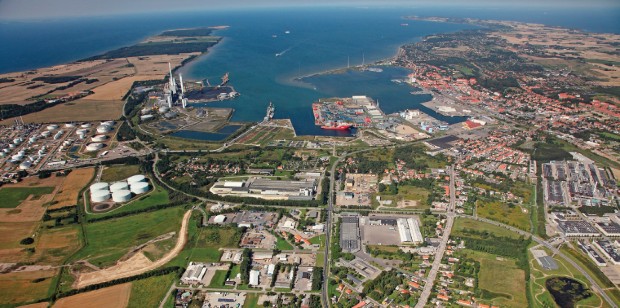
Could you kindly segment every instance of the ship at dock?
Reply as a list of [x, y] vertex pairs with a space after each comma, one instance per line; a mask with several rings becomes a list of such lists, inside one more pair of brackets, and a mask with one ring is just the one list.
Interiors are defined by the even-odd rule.
[[270, 121], [273, 117], [275, 112], [275, 108], [272, 102], [270, 102], [267, 108], [266, 114], [264, 118], [264, 122], [266, 122]]
[[322, 125], [321, 128], [327, 130], [348, 130], [352, 128], [353, 126], [352, 124], [344, 123], [334, 122], [327, 125]]

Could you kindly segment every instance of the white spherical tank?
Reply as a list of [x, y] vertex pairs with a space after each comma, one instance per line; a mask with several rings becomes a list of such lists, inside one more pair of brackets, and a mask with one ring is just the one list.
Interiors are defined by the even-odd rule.
[[137, 182], [132, 184], [131, 185], [131, 192], [135, 194], [142, 194], [148, 192], [149, 188], [149, 184], [146, 182]]
[[112, 197], [113, 201], [118, 203], [125, 202], [129, 201], [130, 200], [132, 196], [131, 191], [127, 190], [120, 190], [112, 193]]
[[129, 187], [127, 183], [123, 181], [121, 182], [117, 182], [110, 185], [110, 190], [112, 193], [123, 190], [127, 190]]
[[146, 181], [146, 177], [143, 175], [140, 174], [132, 176], [127, 179], [128, 184], [132, 185], [132, 184], [140, 182], [142, 182]]
[[101, 125], [97, 127], [97, 133], [102, 134], [104, 134], [109, 132], [113, 129], [110, 126], [106, 125]]
[[90, 139], [94, 142], [101, 142], [107, 140], [108, 137], [105, 135], [97, 135], [93, 137]]
[[92, 152], [100, 150], [102, 147], [103, 149], [103, 144], [101, 143], [97, 143], [91, 143], [86, 146], [86, 151], [88, 152]]
[[106, 190], [98, 190], [94, 191], [91, 191], [91, 201], [94, 202], [104, 202], [110, 199], [110, 192]]
[[109, 189], [109, 184], [106, 182], [99, 182], [91, 185], [90, 188], [91, 192], [101, 190], [108, 191]]

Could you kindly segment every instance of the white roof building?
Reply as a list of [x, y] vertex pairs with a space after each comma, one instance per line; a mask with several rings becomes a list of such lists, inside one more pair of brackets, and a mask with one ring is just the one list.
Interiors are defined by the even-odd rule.
[[260, 271], [255, 270], [251, 270], [250, 272], [249, 283], [250, 286], [254, 286], [254, 287], [258, 286], [259, 282], [260, 275]]

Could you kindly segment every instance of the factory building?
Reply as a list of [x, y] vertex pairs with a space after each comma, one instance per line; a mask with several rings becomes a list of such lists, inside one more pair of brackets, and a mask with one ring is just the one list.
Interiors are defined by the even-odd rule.
[[401, 242], [406, 243], [413, 243], [415, 244], [422, 243], [424, 239], [421, 234], [419, 227], [419, 223], [415, 219], [411, 218], [401, 218], [397, 220], [397, 225], [400, 237]]
[[187, 269], [184, 273], [181, 278], [181, 282], [184, 284], [196, 284], [201, 283], [207, 271], [207, 265], [202, 263], [198, 263], [190, 262]]
[[218, 182], [210, 189], [212, 193], [223, 195], [246, 195], [271, 198], [285, 198], [292, 199], [311, 200], [316, 190], [317, 183], [316, 180], [310, 180], [288, 181], [290, 180], [279, 181], [257, 177], [250, 178], [246, 181], [232, 181]]
[[251, 270], [250, 273], [249, 281], [249, 285], [253, 287], [257, 287], [259, 285], [260, 271], [256, 270]]

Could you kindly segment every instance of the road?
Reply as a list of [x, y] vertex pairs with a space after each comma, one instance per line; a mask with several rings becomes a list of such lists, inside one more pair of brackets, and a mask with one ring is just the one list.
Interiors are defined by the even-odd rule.
[[449, 188], [450, 194], [450, 202], [447, 211], [447, 221], [445, 225], [441, 241], [436, 254], [430, 271], [420, 297], [415, 307], [418, 308], [423, 308], [426, 304], [431, 294], [435, 279], [440, 267], [443, 256], [449, 239], [455, 216], [454, 212], [456, 199], [455, 188], [455, 166], [453, 165], [447, 169], [450, 171], [450, 184]]

